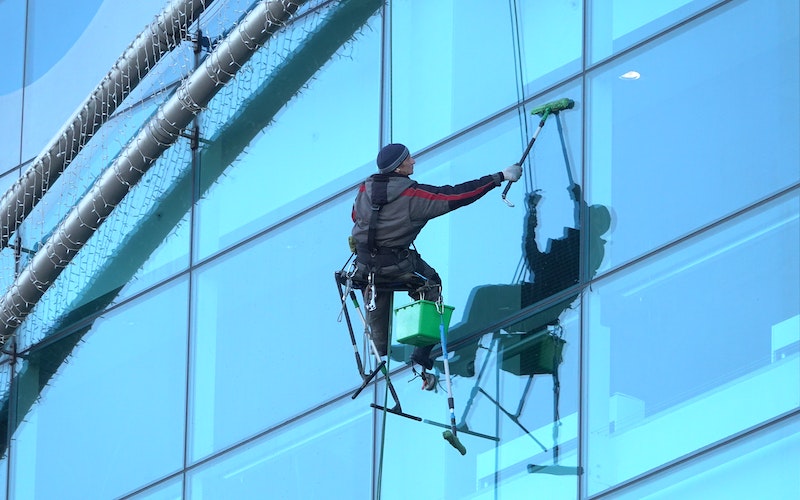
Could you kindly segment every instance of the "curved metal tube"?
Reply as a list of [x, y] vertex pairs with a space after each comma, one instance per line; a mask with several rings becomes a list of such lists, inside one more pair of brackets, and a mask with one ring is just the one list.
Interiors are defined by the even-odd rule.
[[164, 55], [179, 45], [191, 25], [213, 0], [174, 0], [148, 27], [139, 34], [100, 83], [73, 115], [66, 126], [51, 140], [50, 144], [36, 159], [28, 169], [9, 189], [0, 201], [0, 249], [6, 247], [10, 238], [44, 195], [46, 191], [60, 176], [72, 160], [99, 129], [110, 117], [125, 98]]
[[5, 343], [66, 266], [161, 154], [177, 140], [181, 132], [237, 72], [241, 67], [297, 10], [305, 0], [270, 0], [261, 2], [243, 19], [237, 27], [192, 74], [162, 106], [151, 120], [127, 146], [62, 222], [51, 237], [35, 255], [0, 302], [0, 343]]

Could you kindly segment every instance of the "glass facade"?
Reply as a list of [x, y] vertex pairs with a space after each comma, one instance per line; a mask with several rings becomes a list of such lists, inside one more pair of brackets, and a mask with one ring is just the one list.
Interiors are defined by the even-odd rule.
[[[561, 1], [418, 1], [86, 0], [64, 4], [23, 0], [0, 3], [0, 26], [8, 41], [0, 94], [0, 319], [0, 498], [382, 498], [800, 498], [800, 68], [800, 4], [785, 0]], [[348, 267], [352, 204], [361, 181], [374, 172], [377, 150], [388, 142], [406, 143], [417, 161], [413, 178], [423, 184], [452, 185], [498, 171], [519, 160], [532, 138], [536, 141], [504, 203], [498, 188], [474, 204], [429, 221], [414, 245], [442, 277], [444, 302], [454, 308], [447, 339], [450, 358], [437, 357], [438, 388], [426, 392], [408, 361], [411, 347], [394, 339], [385, 373], [363, 384], [359, 368], [376, 369], [363, 337], [362, 309], [335, 291], [334, 272]], [[535, 113], [560, 98], [575, 104], [554, 114]], [[453, 422], [463, 455], [443, 437]], [[395, 308], [410, 303], [398, 291]]]

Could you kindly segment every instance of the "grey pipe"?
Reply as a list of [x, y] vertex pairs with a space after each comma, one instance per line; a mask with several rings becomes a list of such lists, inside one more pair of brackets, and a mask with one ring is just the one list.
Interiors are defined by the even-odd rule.
[[294, 13], [305, 0], [270, 0], [259, 3], [237, 27], [183, 83], [170, 100], [163, 104], [154, 117], [127, 146], [61, 223], [52, 236], [35, 255], [0, 302], [0, 343], [5, 343], [66, 266], [161, 154], [177, 140], [182, 131], [236, 73], [241, 67]]
[[10, 238], [44, 195], [46, 191], [59, 177], [82, 148], [110, 117], [125, 98], [164, 55], [179, 45], [191, 25], [213, 0], [174, 0], [149, 26], [138, 35], [100, 83], [73, 115], [66, 126], [52, 139], [50, 143], [23, 175], [12, 185], [0, 201], [0, 249], [7, 247]]

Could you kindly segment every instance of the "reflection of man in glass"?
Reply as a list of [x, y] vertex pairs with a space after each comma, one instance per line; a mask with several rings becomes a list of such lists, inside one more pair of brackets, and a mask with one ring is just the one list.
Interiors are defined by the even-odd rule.
[[[518, 311], [556, 294], [578, 283], [580, 274], [580, 244], [581, 236], [580, 209], [583, 208], [586, 227], [590, 228], [587, 240], [589, 252], [588, 277], [593, 277], [603, 260], [605, 240], [601, 237], [610, 229], [611, 218], [608, 209], [601, 205], [587, 206], [582, 198], [580, 185], [572, 183], [568, 189], [575, 208], [575, 227], [566, 227], [561, 238], [548, 240], [544, 251], [539, 250], [536, 240], [536, 229], [538, 225], [537, 207], [542, 196], [536, 191], [529, 193], [526, 198], [527, 211], [523, 239], [524, 258], [532, 278], [519, 284], [501, 285], [487, 285], [475, 288], [467, 302], [465, 320], [449, 329], [449, 343], [455, 347], [455, 356], [449, 365], [451, 373], [469, 377], [475, 374], [474, 364], [476, 349], [474, 341], [460, 347], [457, 340], [498, 322]], [[577, 292], [519, 322], [504, 328], [510, 333], [500, 340], [506, 350], [518, 343], [520, 347], [529, 335], [544, 331], [548, 325], [557, 325], [559, 316], [568, 308], [577, 296]], [[516, 367], [513, 372], [524, 372], [526, 367]]]
[[579, 279], [580, 247], [580, 206], [584, 206], [589, 230], [589, 278], [593, 277], [602, 262], [605, 241], [601, 236], [610, 228], [610, 215], [607, 208], [601, 205], [586, 206], [581, 197], [581, 187], [573, 183], [568, 189], [575, 206], [575, 228], [564, 228], [564, 237], [557, 239], [549, 239], [545, 253], [537, 247], [535, 231], [538, 224], [537, 207], [541, 197], [538, 192], [529, 193], [527, 197], [527, 211], [525, 231], [523, 238], [523, 246], [525, 258], [533, 280], [523, 284], [521, 307], [525, 307], [561, 291], [577, 283]]

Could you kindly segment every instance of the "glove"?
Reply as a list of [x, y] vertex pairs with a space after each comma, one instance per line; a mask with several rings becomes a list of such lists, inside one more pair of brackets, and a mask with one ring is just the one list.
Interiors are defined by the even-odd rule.
[[515, 182], [520, 179], [522, 173], [522, 169], [520, 165], [515, 163], [502, 171], [505, 180]]

